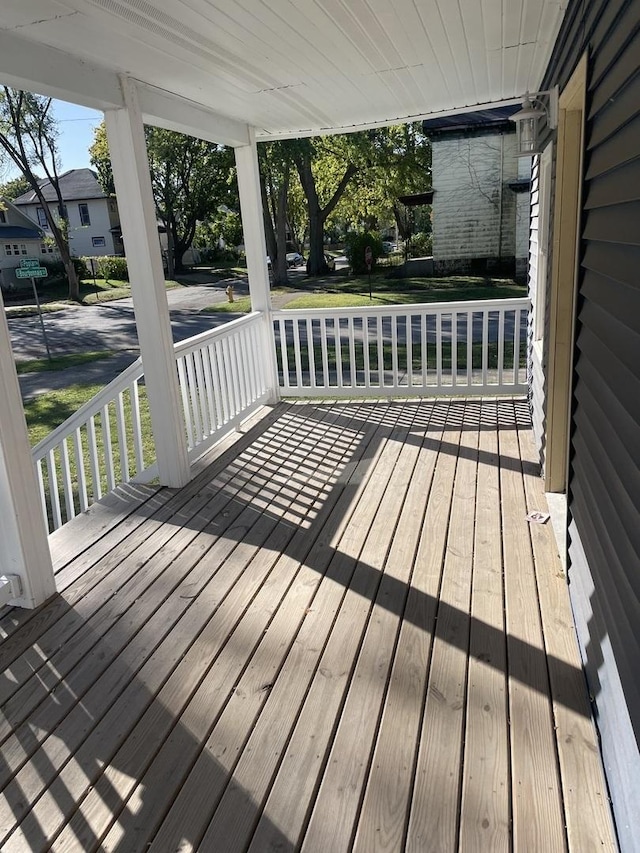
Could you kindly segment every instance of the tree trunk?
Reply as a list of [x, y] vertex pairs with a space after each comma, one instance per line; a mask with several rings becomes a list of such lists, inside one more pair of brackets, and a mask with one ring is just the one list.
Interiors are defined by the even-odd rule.
[[289, 182], [289, 173], [287, 168], [278, 191], [276, 217], [276, 263], [272, 260], [272, 267], [274, 276], [273, 281], [273, 285], [284, 286], [288, 285], [288, 277], [286, 255], [286, 210]]

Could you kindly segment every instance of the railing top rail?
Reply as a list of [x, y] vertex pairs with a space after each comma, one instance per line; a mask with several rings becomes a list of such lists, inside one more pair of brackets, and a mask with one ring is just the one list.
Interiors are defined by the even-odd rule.
[[262, 312], [252, 312], [246, 315], [225, 323], [219, 326], [178, 342], [174, 346], [175, 354], [178, 356], [196, 350], [206, 343], [217, 338], [223, 337], [246, 325], [251, 325], [262, 316]]
[[436, 314], [443, 313], [476, 311], [509, 310], [521, 308], [528, 308], [531, 302], [527, 296], [512, 298], [501, 298], [486, 300], [428, 303], [416, 303], [381, 306], [377, 305], [339, 308], [283, 309], [272, 311], [273, 316], [278, 318], [287, 317], [323, 317], [348, 316], [359, 317], [365, 315], [373, 316], [380, 315], [384, 316], [426, 313]]
[[33, 448], [32, 453], [34, 461], [41, 459], [64, 439], [73, 433], [75, 429], [83, 425], [93, 415], [100, 411], [102, 407], [113, 400], [118, 394], [143, 376], [142, 359], [138, 357], [135, 361], [93, 397], [82, 406], [68, 419], [61, 424]]

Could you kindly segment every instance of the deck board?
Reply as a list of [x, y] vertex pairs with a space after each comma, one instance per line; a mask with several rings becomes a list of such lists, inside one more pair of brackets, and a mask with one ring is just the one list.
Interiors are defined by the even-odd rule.
[[61, 594], [30, 616], [2, 614], [0, 740], [0, 849], [11, 851], [263, 851], [562, 850], [616, 849], [565, 584], [549, 525], [528, 526], [525, 512], [545, 506], [524, 401], [485, 400], [285, 403], [266, 411], [199, 462], [195, 479], [183, 490], [130, 488], [84, 515], [52, 538]]

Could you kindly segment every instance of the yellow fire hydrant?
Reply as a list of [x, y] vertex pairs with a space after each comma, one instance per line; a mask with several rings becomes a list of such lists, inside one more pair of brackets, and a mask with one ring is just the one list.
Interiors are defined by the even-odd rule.
[[225, 290], [228, 300], [229, 304], [234, 302], [234, 291], [233, 284], [232, 286], [231, 284], [227, 286], [226, 291]]

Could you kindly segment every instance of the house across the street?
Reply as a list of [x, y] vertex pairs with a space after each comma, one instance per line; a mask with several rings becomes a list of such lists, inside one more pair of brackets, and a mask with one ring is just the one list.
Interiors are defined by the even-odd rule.
[[[60, 176], [59, 183], [69, 223], [69, 237], [71, 254], [76, 257], [113, 255], [122, 254], [123, 248], [117, 202], [115, 197], [107, 195], [99, 184], [95, 172], [88, 168], [69, 170]], [[45, 211], [34, 191], [30, 190], [17, 198], [13, 203], [19, 208], [48, 235], [50, 230]], [[57, 204], [55, 189], [48, 179], [41, 181], [41, 186], [46, 201], [54, 206], [54, 212]]]
[[53, 244], [46, 239], [46, 232], [35, 224], [9, 200], [0, 197], [0, 287], [3, 293], [8, 293], [22, 286], [30, 286], [30, 281], [16, 278], [15, 269], [20, 267], [23, 258], [38, 258], [42, 260], [57, 258], [57, 253]]

